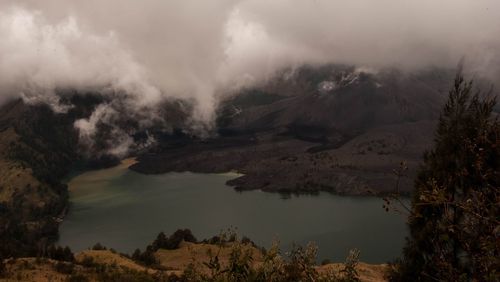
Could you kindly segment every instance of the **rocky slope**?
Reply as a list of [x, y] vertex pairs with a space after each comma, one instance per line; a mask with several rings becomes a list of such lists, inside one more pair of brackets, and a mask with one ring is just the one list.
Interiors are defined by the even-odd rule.
[[409, 168], [407, 176], [403, 177], [400, 186], [402, 192], [407, 193], [411, 191], [412, 179], [424, 150], [430, 145], [435, 123], [453, 77], [452, 71], [432, 69], [411, 74], [388, 70], [376, 73], [351, 67], [333, 65], [320, 67], [303, 67], [296, 70], [288, 70], [259, 86], [244, 91], [226, 100], [219, 109], [218, 136], [212, 139], [198, 140], [179, 134], [163, 140], [157, 147], [138, 158], [139, 162], [130, 168], [141, 173], [161, 173], [171, 171], [218, 172], [235, 170], [245, 175], [227, 183], [239, 190], [259, 189], [272, 192], [293, 193], [314, 193], [321, 191], [352, 195], [384, 194], [395, 190], [396, 180], [392, 170], [399, 168], [401, 162], [406, 162]]

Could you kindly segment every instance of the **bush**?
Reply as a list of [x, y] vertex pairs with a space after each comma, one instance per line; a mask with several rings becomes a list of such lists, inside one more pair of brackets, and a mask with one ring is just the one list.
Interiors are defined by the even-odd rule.
[[55, 270], [60, 273], [65, 274], [72, 274], [74, 270], [74, 266], [72, 263], [58, 262], [57, 262], [54, 267]]
[[171, 236], [167, 238], [163, 232], [159, 233], [155, 241], [151, 245], [154, 251], [161, 249], [168, 249], [170, 250], [178, 248], [180, 243], [183, 241], [195, 243], [197, 242], [197, 240], [189, 229], [179, 229], [174, 232]]
[[360, 251], [356, 249], [350, 251], [348, 256], [344, 264], [344, 268], [341, 272], [345, 275], [343, 275], [343, 279], [347, 281], [359, 281], [358, 274], [356, 267], [359, 262], [359, 259]]
[[74, 274], [72, 275], [68, 278], [68, 282], [88, 282], [89, 280], [85, 275], [81, 274]]
[[[329, 281], [338, 282], [359, 281], [358, 274], [356, 268], [359, 256], [359, 251], [355, 250], [351, 251], [346, 261], [344, 269], [339, 273], [332, 270], [325, 274], [320, 274], [316, 269], [316, 257], [317, 247], [311, 243], [305, 247], [299, 246], [294, 246], [291, 251], [287, 253], [286, 257], [282, 257], [278, 244], [274, 242], [272, 246], [264, 255], [264, 262], [257, 267], [253, 265], [253, 253], [249, 246], [241, 241], [232, 233], [228, 235], [224, 233], [217, 237], [218, 250], [214, 253], [210, 250], [208, 253], [209, 259], [201, 264], [209, 270], [200, 271], [194, 257], [193, 262], [186, 267], [181, 277], [177, 281], [284, 281]], [[227, 264], [222, 264], [220, 256], [222, 248], [231, 248]], [[227, 238], [234, 241], [229, 244]]]
[[85, 267], [93, 267], [97, 264], [95, 263], [93, 258], [89, 256], [85, 256], [82, 260], [80, 264]]
[[74, 260], [74, 256], [70, 248], [66, 246], [66, 247], [57, 246], [51, 245], [48, 249], [47, 251], [48, 257], [55, 260], [73, 262]]
[[92, 250], [107, 250], [107, 248], [99, 243], [96, 243], [92, 248]]
[[0, 278], [4, 277], [4, 276], [6, 273], [6, 268], [3, 258], [0, 257]]
[[139, 262], [147, 266], [151, 266], [158, 263], [154, 255], [155, 252], [152, 246], [150, 245], [151, 246], [147, 246], [146, 251], [142, 252], [138, 249], [135, 250], [132, 256], [132, 259], [137, 262]]

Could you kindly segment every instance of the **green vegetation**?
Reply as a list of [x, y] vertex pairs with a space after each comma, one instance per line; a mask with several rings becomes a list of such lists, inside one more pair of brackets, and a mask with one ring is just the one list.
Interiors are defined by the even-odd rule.
[[0, 258], [31, 256], [45, 256], [45, 252], [57, 239], [59, 222], [66, 210], [68, 199], [67, 186], [61, 182], [62, 177], [68, 173], [72, 165], [79, 159], [77, 146], [78, 134], [72, 125], [75, 119], [89, 114], [94, 104], [87, 99], [83, 99], [80, 103], [65, 114], [53, 112], [49, 106], [41, 104], [29, 105], [20, 100], [13, 101], [0, 108], [0, 243]]
[[[138, 262], [147, 266], [152, 266], [158, 264], [157, 260], [154, 255], [155, 252], [160, 249], [166, 249], [168, 250], [177, 249], [182, 241], [196, 243], [197, 240], [189, 229], [179, 229], [172, 234], [172, 235], [168, 237], [162, 232], [160, 232], [154, 242], [146, 247], [145, 251], [141, 253], [140, 249], [136, 249], [132, 255], [132, 259]], [[106, 248], [99, 245], [100, 249], [104, 249]]]
[[492, 115], [495, 99], [483, 98], [479, 92], [473, 94], [473, 83], [464, 81], [463, 77], [458, 74], [440, 118], [433, 149], [425, 154], [424, 163], [415, 182], [415, 192], [409, 212], [409, 225], [410, 233], [402, 260], [394, 266], [390, 274], [391, 281], [500, 281], [500, 244], [499, 235], [500, 223], [499, 219], [500, 209], [500, 124], [497, 118]]
[[[216, 244], [217, 248], [214, 253], [211, 248], [207, 253], [208, 257], [208, 261], [198, 261], [196, 257], [192, 258], [193, 262], [189, 264], [178, 279], [182, 281], [291, 281], [360, 281], [356, 269], [359, 257], [359, 251], [355, 250], [351, 251], [343, 268], [338, 271], [332, 269], [323, 272], [319, 272], [316, 263], [317, 248], [312, 242], [305, 247], [301, 246], [295, 246], [289, 251], [284, 256], [279, 248], [279, 244], [276, 241], [269, 250], [264, 250], [262, 261], [256, 262], [257, 258], [252, 243], [245, 240], [246, 243], [239, 239], [233, 231], [230, 230], [217, 237]], [[224, 261], [222, 258], [222, 250], [226, 248], [230, 249], [228, 260]]]
[[163, 232], [159, 233], [156, 239], [152, 245], [152, 249], [155, 251], [159, 249], [177, 249], [182, 241], [195, 243], [197, 240], [189, 229], [179, 229], [167, 238]]

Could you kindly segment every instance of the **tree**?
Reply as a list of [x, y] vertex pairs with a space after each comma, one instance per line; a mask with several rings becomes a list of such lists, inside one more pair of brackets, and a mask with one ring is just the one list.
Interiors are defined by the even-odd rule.
[[392, 275], [392, 280], [447, 281], [498, 281], [500, 265], [499, 215], [500, 191], [500, 125], [498, 119], [493, 116], [493, 110], [496, 100], [491, 98], [481, 98], [481, 92], [473, 93], [473, 82], [464, 80], [463, 76], [459, 73], [449, 94], [448, 100], [443, 109], [435, 135], [434, 148], [424, 154], [424, 162], [421, 167], [415, 183], [415, 191], [409, 217], [409, 229], [410, 233], [404, 252], [404, 257]]
[[140, 261], [141, 259], [141, 253], [140, 249], [135, 249], [135, 250], [132, 255], [132, 259], [135, 261]]
[[1, 256], [0, 258], [0, 278], [3, 278], [6, 273], [6, 267], [4, 261], [4, 260]]
[[106, 250], [107, 248], [100, 243], [99, 242], [95, 244], [92, 248], [92, 250]]
[[161, 249], [162, 248], [166, 248], [166, 247], [168, 243], [168, 239], [164, 233], [165, 232], [160, 232], [155, 240], [152, 245], [155, 250]]

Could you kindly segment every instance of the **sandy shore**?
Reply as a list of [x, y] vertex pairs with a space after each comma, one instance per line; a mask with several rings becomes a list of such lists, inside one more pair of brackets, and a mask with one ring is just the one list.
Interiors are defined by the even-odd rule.
[[68, 186], [68, 190], [71, 191], [90, 181], [96, 181], [110, 178], [119, 174], [124, 173], [128, 170], [129, 167], [137, 162], [135, 158], [129, 158], [122, 160], [120, 164], [116, 166], [111, 167], [102, 169], [89, 171], [84, 172], [72, 178], [67, 182]]
[[122, 160], [119, 166], [121, 167], [123, 166], [127, 167], [127, 168], [136, 163], [137, 163], [137, 161], [135, 157], [131, 158], [129, 158]]

